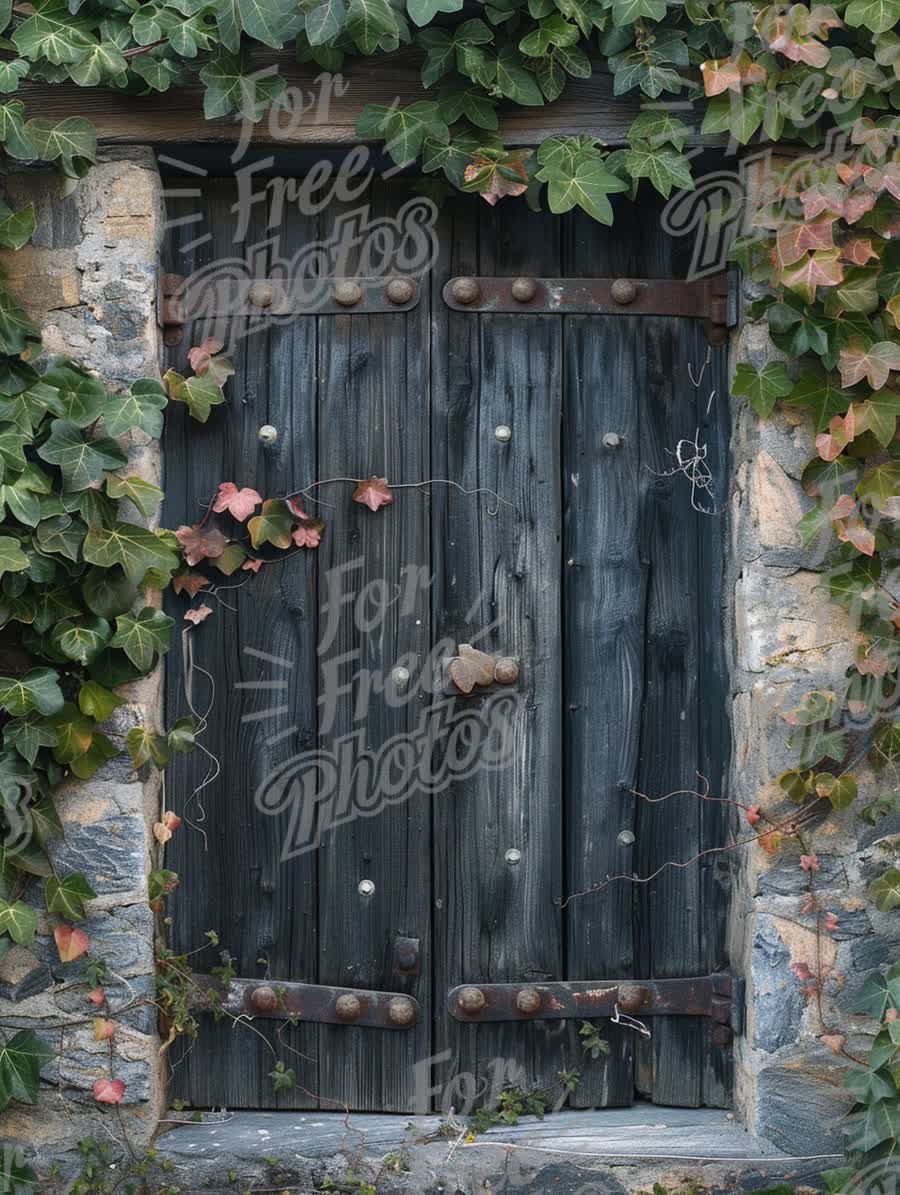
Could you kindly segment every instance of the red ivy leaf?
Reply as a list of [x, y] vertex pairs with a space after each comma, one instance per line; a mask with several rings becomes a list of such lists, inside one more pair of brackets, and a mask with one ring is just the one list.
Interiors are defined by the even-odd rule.
[[841, 542], [849, 542], [861, 553], [870, 557], [874, 555], [876, 543], [874, 534], [861, 518], [855, 518], [839, 524], [835, 527], [838, 538]]
[[812, 253], [793, 268], [783, 272], [783, 281], [787, 287], [802, 297], [810, 304], [815, 300], [817, 286], [836, 286], [844, 279], [844, 267], [838, 260], [840, 250], [836, 248]]
[[60, 960], [65, 963], [73, 961], [82, 955], [88, 950], [90, 943], [87, 935], [83, 930], [64, 925], [55, 927], [54, 936]]
[[124, 1083], [120, 1080], [112, 1080], [104, 1078], [96, 1081], [92, 1087], [94, 1098], [98, 1103], [115, 1104], [121, 1103], [124, 1097], [125, 1091]]
[[87, 998], [93, 1004], [98, 1007], [103, 1004], [106, 998], [105, 991], [101, 985], [88, 993]]
[[265, 562], [260, 559], [247, 558], [242, 565], [242, 571], [252, 571], [255, 575]]
[[99, 1042], [110, 1039], [114, 1036], [116, 1026], [114, 1021], [103, 1018], [95, 1018], [93, 1024], [94, 1039]]
[[823, 919], [823, 927], [829, 931], [833, 931], [837, 929], [838, 925], [838, 917], [832, 912], [828, 912]]
[[806, 961], [796, 962], [791, 964], [791, 968], [795, 973], [798, 979], [804, 983], [815, 982], [815, 977]]
[[821, 1041], [836, 1055], [840, 1054], [846, 1041], [846, 1036], [839, 1034], [826, 1034], [821, 1036]]
[[856, 265], [865, 265], [869, 259], [877, 259], [878, 255], [874, 249], [871, 238], [854, 237], [843, 246], [842, 253], [843, 260]]
[[219, 485], [216, 497], [212, 507], [213, 511], [219, 513], [227, 511], [239, 521], [243, 522], [252, 514], [256, 506], [262, 502], [261, 495], [254, 489], [245, 487], [239, 490], [233, 482], [224, 482]]
[[179, 527], [175, 534], [188, 564], [193, 566], [204, 559], [213, 559], [221, 556], [229, 541], [223, 533], [216, 528], [206, 528], [201, 524]]
[[757, 825], [761, 818], [761, 811], [760, 806], [755, 804], [755, 805], [750, 806], [745, 815], [748, 823], [752, 826]]
[[780, 831], [772, 830], [760, 837], [759, 844], [766, 853], [770, 855], [775, 855], [781, 848], [783, 835]]
[[314, 522], [302, 523], [295, 528], [292, 535], [293, 541], [298, 547], [317, 548], [320, 544], [322, 532], [322, 525]]
[[387, 483], [386, 477], [371, 476], [368, 480], [359, 482], [352, 496], [353, 501], [366, 505], [373, 513], [383, 506], [393, 502], [393, 496]]
[[173, 579], [173, 588], [176, 593], [188, 593], [191, 598], [195, 597], [197, 593], [209, 584], [209, 579], [202, 574], [187, 572], [176, 575]]
[[884, 388], [892, 370], [900, 370], [900, 346], [888, 341], [881, 341], [872, 345], [867, 345], [859, 338], [854, 337], [848, 346], [841, 351], [838, 366], [841, 377], [841, 386], [846, 389], [866, 378], [874, 391], [878, 391]]
[[711, 59], [701, 64], [701, 71], [703, 78], [706, 97], [713, 97], [727, 90], [740, 94], [742, 90], [742, 84], [741, 71], [737, 64], [727, 59]]
[[525, 192], [528, 186], [528, 178], [527, 169], [522, 160], [523, 151], [514, 151], [497, 160], [477, 154], [473, 155], [473, 163], [465, 168], [464, 175], [467, 190], [476, 191], [492, 207], [502, 198], [508, 196], [517, 196]]
[[800, 859], [800, 866], [805, 872], [818, 871], [818, 860], [816, 854], [804, 855], [801, 854]]
[[208, 337], [198, 346], [192, 347], [188, 353], [188, 360], [194, 373], [200, 376], [208, 370], [213, 356], [223, 350], [224, 343], [212, 337]]
[[213, 609], [202, 603], [199, 607], [187, 610], [184, 616], [185, 621], [188, 621], [195, 625], [201, 623], [213, 613]]

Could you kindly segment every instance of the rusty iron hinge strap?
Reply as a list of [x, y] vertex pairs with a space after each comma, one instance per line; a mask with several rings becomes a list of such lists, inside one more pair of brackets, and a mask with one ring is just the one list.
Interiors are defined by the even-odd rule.
[[232, 979], [225, 990], [214, 977], [198, 975], [194, 977], [195, 990], [199, 993], [195, 1004], [200, 1010], [213, 1011], [218, 1006], [231, 1015], [363, 1026], [372, 1028], [401, 1030], [412, 1028], [419, 1021], [420, 1007], [416, 1000], [405, 994], [271, 980]]
[[735, 319], [729, 292], [729, 273], [722, 273], [697, 280], [617, 278], [537, 278], [459, 277], [450, 279], [443, 288], [444, 301], [452, 310], [474, 313], [556, 314], [661, 315], [702, 318], [706, 321], [709, 338], [714, 343], [722, 343]]
[[655, 1015], [683, 1015], [709, 1017], [715, 1023], [722, 1045], [730, 1040], [732, 1031], [741, 1032], [742, 983], [726, 973], [703, 977], [642, 980], [597, 980], [524, 984], [465, 984], [454, 987], [447, 995], [448, 1012], [457, 1020], [474, 1023], [521, 1020], [613, 1017], [616, 1012], [639, 1018]]

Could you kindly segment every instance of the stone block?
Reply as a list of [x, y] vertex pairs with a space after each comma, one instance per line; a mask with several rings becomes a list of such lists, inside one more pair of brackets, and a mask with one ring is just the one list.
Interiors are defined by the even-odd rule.
[[36, 247], [28, 245], [17, 251], [0, 251], [0, 259], [10, 290], [16, 299], [32, 314], [43, 314], [62, 309], [76, 307], [81, 301], [81, 275], [77, 266], [75, 249], [61, 250]]
[[756, 1075], [756, 1109], [755, 1128], [758, 1134], [786, 1153], [801, 1156], [815, 1154], [839, 1154], [841, 1149], [840, 1122], [852, 1104], [852, 1095], [842, 1086], [845, 1067], [825, 1048], [806, 1043], [760, 1069]]
[[791, 968], [791, 955], [769, 917], [761, 916], [758, 921], [751, 949], [751, 980], [753, 999], [751, 1024], [754, 1046], [769, 1053], [797, 1041], [804, 1005], [797, 979]]

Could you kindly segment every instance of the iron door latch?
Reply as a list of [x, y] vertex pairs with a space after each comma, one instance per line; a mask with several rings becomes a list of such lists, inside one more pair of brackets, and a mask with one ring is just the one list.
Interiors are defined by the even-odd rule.
[[620, 1013], [632, 1017], [685, 1015], [707, 1017], [713, 1021], [712, 1039], [716, 1045], [727, 1045], [735, 1034], [743, 1030], [743, 981], [726, 974], [715, 974], [705, 977], [643, 980], [596, 980], [534, 984], [464, 984], [452, 988], [447, 995], [448, 1012], [457, 1020], [473, 1023], [522, 1020], [615, 1017]]

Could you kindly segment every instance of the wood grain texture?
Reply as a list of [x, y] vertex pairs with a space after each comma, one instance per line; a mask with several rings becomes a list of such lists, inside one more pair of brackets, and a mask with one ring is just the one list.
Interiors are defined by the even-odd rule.
[[[253, 140], [256, 145], [354, 144], [359, 141], [355, 131], [356, 119], [366, 103], [407, 105], [427, 97], [420, 80], [421, 53], [409, 50], [351, 62], [325, 103], [325, 92], [317, 80], [324, 76], [315, 64], [298, 65], [292, 50], [256, 52], [250, 65], [277, 66], [289, 89], [289, 103], [283, 112], [265, 116], [254, 129]], [[199, 82], [140, 97], [100, 88], [82, 88], [72, 84], [25, 83], [18, 90], [30, 116], [61, 118], [76, 112], [94, 122], [101, 144], [189, 145], [211, 142], [236, 143], [242, 126], [234, 116], [205, 121], [203, 114], [203, 86]], [[529, 145], [554, 134], [590, 134], [612, 145], [624, 143], [628, 128], [641, 109], [642, 98], [637, 92], [614, 98], [611, 77], [598, 59], [590, 80], [569, 79], [564, 95], [552, 105], [527, 109], [506, 103], [501, 110], [500, 134], [507, 145]], [[725, 145], [724, 138], [699, 133], [699, 123], [688, 109], [678, 115], [692, 130], [688, 145]]]

